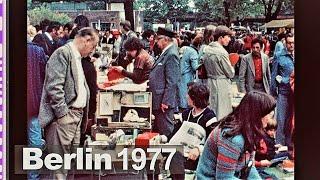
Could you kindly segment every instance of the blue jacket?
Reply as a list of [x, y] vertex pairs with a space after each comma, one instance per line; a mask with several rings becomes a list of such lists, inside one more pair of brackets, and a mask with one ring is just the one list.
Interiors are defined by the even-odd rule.
[[161, 103], [169, 106], [169, 108], [175, 108], [177, 105], [177, 95], [178, 83], [180, 79], [179, 57], [177, 47], [173, 45], [163, 53], [155, 62], [151, 70], [149, 77], [149, 89], [152, 93], [152, 107], [154, 111], [160, 109]]
[[45, 71], [47, 59], [44, 50], [39, 46], [33, 43], [28, 43], [27, 46], [27, 77], [28, 81], [27, 86], [28, 99], [27, 97], [28, 111], [28, 117], [31, 117], [38, 116], [41, 97], [44, 82], [45, 76]]
[[[290, 86], [290, 76], [294, 69], [294, 59], [288, 52], [286, 48], [284, 48], [280, 53], [275, 56], [273, 62], [272, 66], [271, 79], [271, 84], [270, 88], [271, 94], [275, 97], [279, 94], [277, 93], [285, 94], [291, 91]], [[276, 78], [278, 75], [282, 77], [281, 83], [277, 81]], [[277, 90], [278, 87], [278, 92]]]
[[186, 46], [182, 57], [180, 62], [181, 74], [183, 75], [189, 73], [187, 74], [195, 75], [197, 69], [199, 65], [199, 59], [198, 52], [192, 46], [191, 48], [192, 44], [191, 46]]
[[[222, 130], [217, 126], [210, 134], [207, 140], [202, 154], [200, 157], [197, 169], [197, 179], [201, 180], [226, 179], [228, 180], [239, 179], [237, 175], [240, 171], [248, 162], [250, 158], [250, 154], [244, 152], [244, 147], [245, 141], [243, 135], [237, 135], [231, 138], [226, 138], [222, 136], [224, 132], [229, 129], [224, 129]], [[248, 179], [257, 180], [261, 179], [254, 165], [253, 165], [249, 173]]]

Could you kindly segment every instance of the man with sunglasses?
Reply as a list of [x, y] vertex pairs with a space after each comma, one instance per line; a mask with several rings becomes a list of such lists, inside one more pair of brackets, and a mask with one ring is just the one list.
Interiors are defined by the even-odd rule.
[[149, 88], [152, 93], [152, 101], [153, 115], [155, 116], [155, 120], [153, 130], [168, 137], [172, 132], [174, 128], [173, 120], [174, 118], [174, 111], [177, 105], [177, 96], [178, 82], [180, 78], [179, 59], [177, 47], [173, 42], [173, 38], [175, 37], [175, 33], [169, 30], [160, 27], [158, 29], [157, 36], [155, 41], [155, 45], [161, 50], [161, 53], [153, 65], [149, 77]]
[[239, 76], [240, 88], [240, 92], [245, 93], [255, 90], [263, 92], [270, 94], [270, 85], [269, 87], [271, 77], [269, 64], [268, 56], [262, 52], [261, 53], [261, 49], [263, 45], [263, 41], [261, 39], [255, 38], [257, 39], [253, 39], [251, 43], [251, 47], [252, 51], [243, 58], [240, 65]]
[[[72, 148], [77, 147], [80, 142], [80, 134], [85, 132], [87, 123], [89, 99], [89, 89], [86, 81], [81, 62], [81, 59], [90, 55], [94, 52], [97, 44], [99, 40], [97, 32], [92, 28], [86, 27], [79, 30], [74, 40], [61, 47], [55, 51], [47, 62], [45, 78], [39, 113], [39, 121], [41, 126], [45, 131], [45, 137], [47, 144], [48, 153], [68, 154], [72, 153]], [[52, 173], [48, 179], [66, 179], [68, 171], [64, 170], [59, 170]]]

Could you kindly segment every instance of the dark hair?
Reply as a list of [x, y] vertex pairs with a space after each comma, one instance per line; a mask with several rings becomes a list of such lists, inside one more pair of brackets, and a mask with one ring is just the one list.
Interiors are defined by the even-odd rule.
[[74, 30], [73, 28], [70, 34], [69, 39], [74, 39], [80, 29], [79, 27], [75, 27]]
[[203, 109], [206, 108], [209, 104], [209, 100], [210, 92], [207, 86], [201, 83], [195, 83], [197, 82], [190, 84], [189, 83], [189, 87], [188, 94], [191, 99], [196, 107], [199, 108]]
[[280, 33], [278, 36], [278, 41], [279, 41], [286, 37], [285, 33]]
[[265, 129], [266, 131], [271, 130], [276, 130], [278, 126], [277, 123], [277, 121], [276, 120], [272, 118], [273, 119], [269, 119], [267, 123], [267, 125]]
[[196, 35], [192, 41], [192, 44], [196, 47], [198, 47], [202, 44], [203, 40], [203, 35], [201, 34], [197, 34], [199, 35]]
[[50, 32], [49, 33], [53, 31], [54, 28], [57, 32], [62, 25], [58, 22], [54, 21], [53, 21], [51, 22], [50, 23], [48, 27], [46, 32]]
[[287, 40], [287, 38], [291, 37], [291, 38], [295, 36], [291, 33], [288, 33], [287, 35], [286, 33], [285, 40]]
[[213, 35], [215, 31], [216, 27], [217, 26], [211, 25], [209, 25], [205, 27], [204, 34], [204, 44], [208, 45], [212, 40], [210, 39]]
[[36, 25], [33, 27], [35, 27], [37, 32], [40, 30], [41, 30], [41, 29], [40, 25]]
[[124, 30], [129, 31], [131, 29], [131, 25], [130, 21], [126, 20], [121, 22], [120, 21], [120, 26], [123, 26]]
[[222, 129], [228, 128], [229, 130], [224, 133], [224, 137], [228, 138], [233, 137], [240, 134], [244, 137], [245, 141], [245, 150], [248, 150], [250, 152], [254, 151], [256, 143], [262, 138], [264, 134], [263, 127], [261, 119], [272, 111], [273, 111], [276, 106], [276, 102], [273, 97], [265, 93], [257, 91], [251, 91], [245, 95], [238, 106], [236, 107], [234, 111], [222, 119], [219, 127]]
[[149, 39], [151, 35], [155, 35], [155, 33], [152, 29], [149, 29], [145, 30], [142, 34], [142, 38], [147, 39], [148, 37]]
[[144, 48], [144, 45], [139, 38], [133, 37], [131, 38], [129, 38], [124, 44], [124, 48], [127, 52], [128, 51], [138, 50], [138, 51]]
[[40, 22], [40, 27], [42, 31], [42, 32], [46, 32], [49, 25], [51, 21], [47, 19], [45, 19]]
[[83, 27], [89, 27], [89, 21], [87, 17], [83, 15], [79, 15], [75, 18], [74, 23], [78, 25], [76, 26], [81, 28], [80, 29]]
[[73, 22], [69, 22], [65, 24], [63, 28], [65, 30], [67, 27], [69, 32], [70, 31], [71, 31], [74, 25], [74, 23]]
[[263, 46], [263, 42], [260, 38], [256, 38], [251, 41], [251, 46], [252, 46], [257, 43], [259, 43], [261, 49]]

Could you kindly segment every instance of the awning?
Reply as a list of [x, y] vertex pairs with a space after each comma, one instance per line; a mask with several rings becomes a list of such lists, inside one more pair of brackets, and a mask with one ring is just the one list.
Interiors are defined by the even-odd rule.
[[294, 19], [286, 19], [282, 20], [273, 20], [267, 23], [260, 27], [261, 28], [283, 28], [281, 27], [293, 28], [294, 26]]

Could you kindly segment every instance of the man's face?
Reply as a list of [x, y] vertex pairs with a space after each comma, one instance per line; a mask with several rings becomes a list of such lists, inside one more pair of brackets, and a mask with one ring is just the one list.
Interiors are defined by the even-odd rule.
[[137, 54], [137, 50], [133, 50], [131, 51], [127, 51], [127, 55], [133, 58], [135, 58]]
[[274, 138], [275, 138], [276, 132], [276, 130], [274, 129], [270, 129], [272, 130], [268, 130], [267, 133], [269, 136], [269, 137]]
[[93, 39], [89, 36], [84, 36], [86, 37], [82, 37], [82, 41], [81, 42], [83, 43], [83, 47], [80, 53], [82, 57], [87, 57], [91, 55], [93, 52], [94, 54], [98, 41], [98, 39], [100, 38], [96, 37]]
[[229, 43], [231, 39], [230, 35], [226, 35], [222, 37], [221, 38], [221, 42], [223, 46], [228, 46]]
[[155, 42], [162, 51], [165, 47], [166, 43], [165, 36], [161, 35], [160, 35], [158, 37], [157, 35]]
[[63, 27], [61, 26], [57, 29], [53, 29], [52, 34], [52, 38], [56, 40], [63, 37], [64, 35]]
[[293, 52], [294, 50], [294, 37], [287, 37], [286, 40], [286, 45], [288, 52]]
[[149, 42], [152, 42], [154, 39], [154, 35], [151, 35], [148, 39]]
[[123, 26], [120, 26], [120, 31], [121, 33], [125, 33], [127, 31], [125, 31]]
[[261, 47], [259, 43], [255, 43], [254, 45], [253, 43], [252, 50], [252, 54], [256, 55], [260, 55]]

